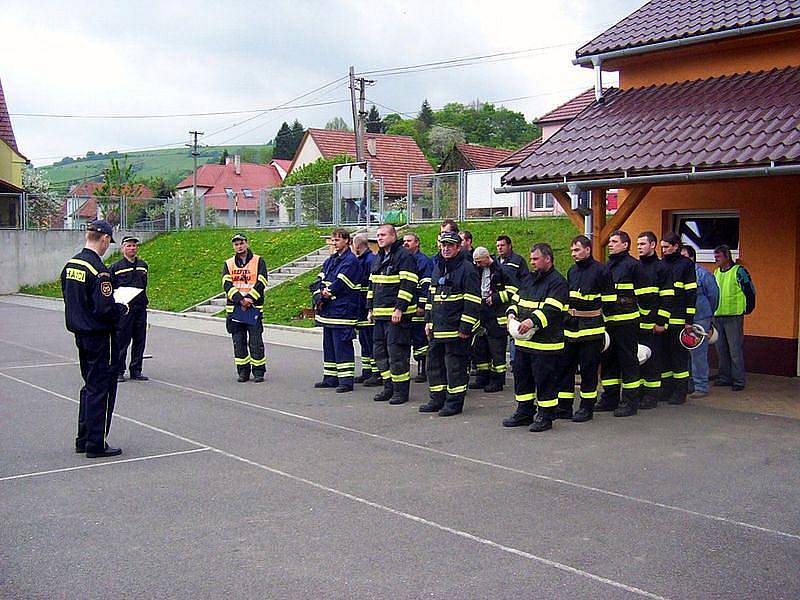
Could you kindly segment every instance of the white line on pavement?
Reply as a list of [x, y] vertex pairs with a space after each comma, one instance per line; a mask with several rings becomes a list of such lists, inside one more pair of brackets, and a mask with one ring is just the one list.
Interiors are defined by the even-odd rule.
[[[121, 415], [116, 415], [121, 419], [125, 420], [189, 443], [199, 446], [198, 450], [209, 450], [220, 455], [288, 479], [358, 503], [462, 538], [566, 572], [644, 597], [656, 600], [668, 600], [666, 597], [562, 563], [555, 561], [460, 530], [439, 523], [422, 517], [381, 504], [269, 466], [200, 442], [161, 428]], [[76, 403], [76, 401], [64, 395], [1, 372], [0, 376], [28, 386], [61, 399]]]
[[79, 364], [75, 361], [69, 361], [67, 362], [61, 362], [40, 364], [26, 365], [16, 365], [12, 366], [0, 367], [0, 370], [11, 370], [22, 369], [41, 368], [57, 366], [72, 365]]
[[102, 462], [84, 465], [27, 473], [10, 476], [0, 477], [0, 482], [5, 481], [15, 480], [47, 475], [94, 468], [119, 464], [124, 463], [138, 462], [161, 458], [197, 453], [212, 450], [208, 447], [202, 447], [193, 449], [132, 458]]

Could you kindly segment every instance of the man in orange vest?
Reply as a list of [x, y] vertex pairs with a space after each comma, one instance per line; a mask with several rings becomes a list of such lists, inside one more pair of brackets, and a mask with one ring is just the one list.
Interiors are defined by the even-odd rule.
[[222, 272], [222, 279], [226, 300], [226, 327], [233, 340], [235, 362], [238, 374], [237, 382], [248, 382], [252, 371], [254, 383], [263, 382], [266, 370], [266, 362], [263, 338], [262, 310], [265, 290], [267, 283], [267, 268], [263, 258], [255, 254], [249, 249], [247, 238], [243, 233], [237, 233], [231, 239], [235, 255], [225, 261]]

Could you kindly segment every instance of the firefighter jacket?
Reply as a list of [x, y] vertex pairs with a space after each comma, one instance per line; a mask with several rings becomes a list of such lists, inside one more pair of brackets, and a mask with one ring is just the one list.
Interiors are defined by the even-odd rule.
[[112, 284], [115, 289], [121, 287], [132, 287], [144, 290], [128, 303], [131, 309], [145, 307], [149, 304], [146, 292], [148, 273], [148, 266], [146, 262], [137, 256], [131, 261], [124, 257], [110, 266], [109, 270], [111, 274]]
[[226, 296], [226, 311], [228, 315], [232, 314], [235, 306], [239, 305], [244, 296], [252, 299], [254, 305], [260, 309], [263, 305], [265, 290], [268, 276], [266, 264], [263, 258], [254, 254], [249, 248], [243, 260], [236, 256], [227, 259], [223, 266], [222, 273], [223, 288]]
[[[506, 311], [510, 303], [513, 292], [507, 288], [510, 277], [495, 259], [488, 267], [476, 267], [481, 291], [480, 295], [482, 300], [480, 314], [481, 325], [486, 329], [488, 334], [494, 336], [507, 336], [507, 320]], [[488, 272], [488, 289], [484, 289], [484, 272]], [[491, 304], [486, 303], [490, 297]]]
[[530, 275], [527, 262], [518, 254], [512, 252], [510, 256], [506, 259], [501, 257], [493, 256], [493, 260], [503, 267], [503, 268], [509, 276], [507, 286], [511, 292], [516, 292]]
[[403, 319], [409, 321], [416, 312], [417, 307], [414, 301], [417, 285], [419, 281], [414, 258], [402, 244], [402, 240], [396, 240], [388, 250], [380, 249], [374, 259], [372, 271], [370, 277], [370, 287], [367, 297], [367, 309], [372, 311], [374, 320], [390, 320], [393, 311], [398, 308], [403, 314]]
[[82, 335], [107, 334], [113, 330], [118, 319], [125, 311], [124, 305], [116, 305], [113, 296], [113, 288], [111, 274], [96, 252], [85, 248], [68, 260], [60, 275], [62, 295], [64, 299], [66, 327], [72, 333]]
[[[422, 252], [418, 251], [413, 256], [416, 262], [417, 274], [419, 278], [415, 294], [415, 302], [418, 308], [425, 310], [428, 296], [428, 292], [431, 281], [431, 276], [433, 269], [433, 260]], [[412, 318], [412, 321], [421, 323], [425, 321], [424, 315], [415, 314]]]
[[697, 289], [696, 274], [694, 264], [689, 258], [683, 256], [678, 252], [663, 256], [663, 261], [667, 267], [670, 274], [675, 292], [669, 324], [673, 326], [681, 326], [685, 324], [692, 324], [696, 311]]
[[[348, 247], [341, 252], [334, 253], [324, 262], [313, 291], [313, 303], [317, 308], [315, 319], [317, 325], [333, 327], [353, 327], [357, 324], [361, 299], [361, 282], [363, 266], [357, 257]], [[327, 297], [322, 295], [322, 290], [327, 290], [331, 295]]]
[[639, 261], [630, 256], [628, 250], [617, 254], [613, 254], [609, 256], [607, 267], [612, 278], [617, 296], [617, 300], [605, 307], [604, 319], [607, 327], [612, 328], [619, 325], [632, 324], [638, 325], [640, 315], [635, 290], [647, 287], [647, 282]]
[[546, 272], [533, 271], [518, 292], [514, 294], [507, 310], [507, 315], [513, 315], [520, 322], [530, 318], [537, 329], [530, 340], [516, 339], [514, 343], [518, 351], [533, 353], [546, 353], [562, 351], [565, 347], [564, 336], [564, 315], [569, 296], [568, 284], [565, 278], [554, 267]]
[[643, 330], [652, 331], [655, 325], [664, 327], [668, 324], [671, 314], [671, 309], [675, 293], [672, 283], [670, 271], [664, 262], [662, 262], [655, 253], [649, 256], [640, 257], [640, 264], [644, 279], [644, 285], [635, 289], [640, 315], [639, 327]]
[[618, 298], [611, 275], [606, 266], [590, 256], [570, 267], [567, 277], [569, 289], [569, 297], [564, 326], [564, 334], [567, 342], [580, 342], [601, 339], [606, 331], [603, 314]]
[[432, 324], [432, 335], [434, 340], [458, 339], [459, 333], [470, 335], [478, 329], [481, 305], [479, 277], [474, 265], [469, 259], [467, 253], [459, 252], [453, 258], [448, 260], [439, 255], [434, 265], [426, 308], [425, 321]]
[[360, 294], [359, 301], [359, 311], [357, 325], [359, 327], [368, 327], [372, 325], [367, 319], [367, 296], [369, 289], [369, 280], [372, 269], [375, 256], [369, 249], [357, 257], [361, 269], [359, 281]]

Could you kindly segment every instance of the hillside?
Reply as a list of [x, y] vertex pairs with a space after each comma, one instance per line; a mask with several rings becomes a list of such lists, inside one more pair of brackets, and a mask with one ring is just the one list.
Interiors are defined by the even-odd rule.
[[[134, 172], [138, 178], [162, 177], [170, 184], [176, 183], [192, 172], [193, 161], [188, 148], [173, 148], [169, 149], [144, 151], [110, 156], [106, 154], [86, 157], [70, 162], [40, 167], [36, 169], [49, 179], [52, 185], [57, 188], [66, 188], [72, 184], [86, 181], [97, 181], [101, 179], [103, 170], [108, 167], [111, 157], [122, 160], [127, 155], [128, 162], [134, 165]], [[245, 162], [266, 162], [272, 157], [272, 145], [248, 145], [246, 146], [210, 146], [201, 148], [197, 165], [202, 165], [211, 162], [218, 162], [226, 148], [229, 155], [240, 154]]]

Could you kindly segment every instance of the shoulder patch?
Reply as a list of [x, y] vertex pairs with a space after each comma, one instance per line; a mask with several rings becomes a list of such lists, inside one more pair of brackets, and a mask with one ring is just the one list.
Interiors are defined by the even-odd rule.
[[110, 297], [113, 293], [113, 288], [111, 282], [103, 281], [100, 285], [100, 290], [103, 296]]

